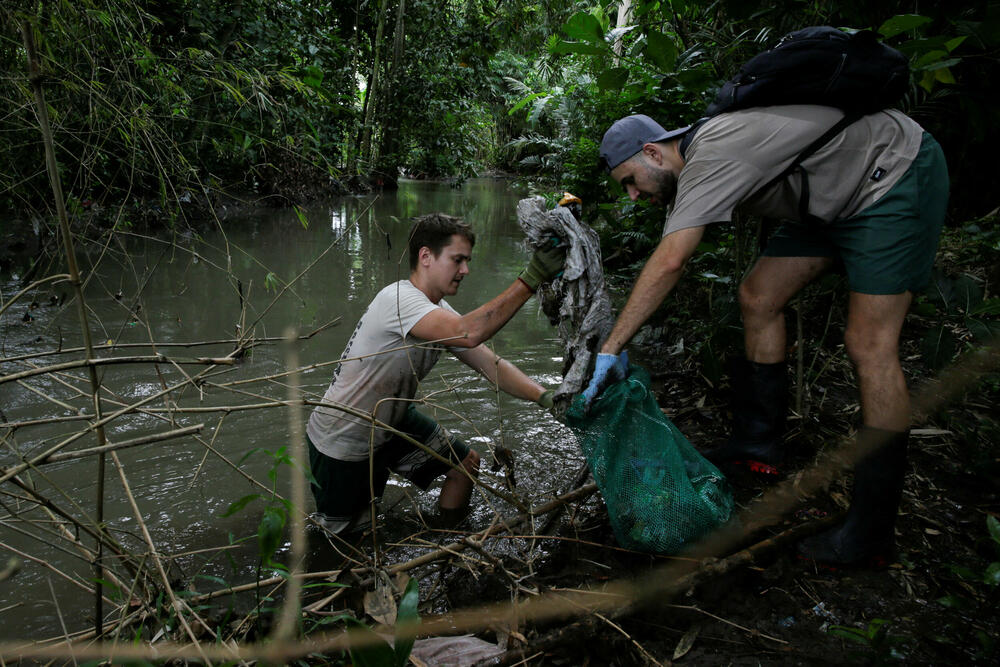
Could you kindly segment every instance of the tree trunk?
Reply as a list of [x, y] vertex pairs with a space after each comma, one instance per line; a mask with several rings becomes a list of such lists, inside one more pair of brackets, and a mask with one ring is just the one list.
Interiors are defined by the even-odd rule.
[[[622, 0], [619, 8], [616, 25], [618, 29], [627, 26], [631, 18], [631, 12], [632, 0]], [[615, 55], [614, 65], [618, 67], [623, 48], [623, 40], [620, 34], [615, 40], [613, 47]]]
[[379, 76], [379, 71], [382, 67], [382, 45], [388, 1], [382, 0], [380, 4], [376, 35], [373, 47], [374, 54], [366, 91], [365, 108], [365, 117], [361, 143], [360, 159], [370, 165], [371, 157], [372, 136], [374, 132], [374, 112], [378, 106]]
[[[350, 51], [352, 55], [349, 62], [350, 73], [349, 77], [353, 92], [357, 92], [356, 86], [359, 56], [358, 21], [361, 0], [356, 0], [353, 27], [350, 40], [351, 44]], [[346, 165], [346, 174], [350, 177], [356, 176], [360, 149], [361, 127], [352, 121], [351, 126], [353, 130], [356, 126], [357, 132], [353, 150], [345, 148], [344, 164]], [[361, 114], [362, 124], [366, 105], [363, 105]]]
[[376, 170], [385, 181], [396, 184], [400, 160], [397, 154], [400, 146], [399, 136], [400, 124], [399, 99], [393, 92], [398, 91], [405, 48], [405, 20], [406, 0], [399, 0], [393, 38], [393, 53], [391, 63], [386, 74], [380, 97], [382, 116], [385, 120], [380, 142], [372, 162], [378, 166]]

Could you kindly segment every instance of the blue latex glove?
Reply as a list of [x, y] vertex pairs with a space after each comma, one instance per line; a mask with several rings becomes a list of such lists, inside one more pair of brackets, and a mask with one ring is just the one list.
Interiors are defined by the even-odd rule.
[[628, 360], [627, 351], [622, 351], [620, 355], [599, 353], [596, 359], [594, 371], [590, 383], [583, 393], [585, 409], [589, 409], [592, 402], [609, 384], [625, 379], [628, 375]]

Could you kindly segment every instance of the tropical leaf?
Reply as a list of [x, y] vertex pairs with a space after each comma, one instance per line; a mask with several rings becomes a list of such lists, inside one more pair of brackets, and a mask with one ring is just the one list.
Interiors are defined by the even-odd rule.
[[970, 313], [983, 302], [983, 292], [982, 288], [976, 280], [969, 276], [962, 274], [954, 280], [954, 290], [956, 298], [956, 307], [966, 313]]
[[513, 93], [523, 96], [527, 96], [533, 92], [529, 86], [521, 81], [511, 77], [505, 76], [503, 80], [508, 90]]
[[584, 55], [597, 55], [607, 52], [607, 47], [594, 44], [579, 42], [571, 42], [559, 40], [549, 43], [549, 52], [556, 54], [563, 54], [574, 53]]
[[420, 622], [418, 611], [419, 599], [419, 587], [416, 578], [410, 578], [399, 602], [396, 619], [397, 631], [394, 650], [396, 657], [396, 664], [401, 667], [406, 664], [413, 647], [415, 637], [411, 636], [404, 638], [399, 637], [399, 629], [403, 628], [409, 631]]
[[946, 327], [942, 325], [929, 330], [920, 344], [924, 362], [931, 368], [937, 370], [942, 368], [949, 363], [954, 356], [957, 348], [957, 341], [953, 333]]
[[887, 20], [879, 27], [878, 32], [885, 38], [890, 38], [928, 23], [932, 20], [930, 17], [914, 14], [896, 15]]
[[656, 32], [650, 32], [647, 36], [646, 40], [645, 57], [661, 71], [665, 73], [672, 71], [676, 62], [678, 53], [676, 46], [671, 38], [664, 33]]
[[1000, 335], [1000, 321], [975, 318], [967, 318], [966, 325], [976, 340], [981, 343], [986, 343]]
[[987, 524], [988, 530], [992, 538], [997, 545], [1000, 546], [1000, 520], [991, 515], [987, 517]]
[[243, 497], [232, 503], [222, 515], [223, 517], [227, 517], [238, 512], [251, 502], [261, 497], [260, 494], [252, 494]]
[[354, 619], [350, 619], [351, 623], [361, 634], [370, 635], [371, 642], [363, 647], [351, 648], [349, 652], [352, 661], [359, 667], [397, 667], [396, 654], [392, 647], [363, 623]]
[[628, 70], [622, 67], [608, 69], [602, 72], [597, 79], [597, 84], [600, 89], [605, 90], [619, 90], [624, 86], [627, 81], [628, 75]]
[[967, 38], [967, 36], [961, 36], [956, 38], [948, 40], [945, 44], [946, 48], [950, 53], [952, 51], [964, 42]]
[[832, 626], [827, 629], [827, 634], [849, 640], [866, 646], [870, 644], [870, 640], [863, 630], [842, 626]]
[[308, 229], [309, 225], [309, 222], [302, 208], [298, 206], [294, 206], [293, 209], [300, 223], [304, 229]]
[[598, 42], [603, 42], [604, 36], [600, 23], [595, 16], [587, 12], [579, 12], [570, 17], [570, 18], [563, 27], [566, 34], [572, 39], [595, 43]]
[[323, 70], [316, 66], [309, 66], [305, 68], [303, 75], [303, 83], [304, 83], [311, 88], [320, 88], [322, 84], [324, 76]]
[[928, 299], [933, 303], [941, 306], [941, 310], [948, 312], [954, 312], [956, 308], [957, 298], [954, 281], [942, 272], [938, 270], [935, 270], [932, 277], [932, 281], [928, 291]]
[[268, 562], [281, 544], [286, 517], [285, 512], [278, 506], [271, 506], [265, 509], [258, 527], [258, 543], [259, 555], [264, 562]]
[[625, 38], [623, 37], [640, 26], [634, 25], [617, 27], [608, 32], [608, 41], [613, 42], [617, 41], [618, 39]]
[[969, 600], [961, 596], [955, 595], [947, 595], [936, 600], [937, 603], [945, 607], [953, 609], [965, 609], [971, 606]]
[[532, 108], [528, 116], [528, 122], [533, 126], [537, 125], [553, 97], [546, 95], [536, 98], [532, 103]]
[[512, 115], [528, 104], [540, 97], [548, 96], [548, 92], [538, 92], [536, 93], [532, 93], [524, 97], [520, 100], [508, 111], [508, 115]]

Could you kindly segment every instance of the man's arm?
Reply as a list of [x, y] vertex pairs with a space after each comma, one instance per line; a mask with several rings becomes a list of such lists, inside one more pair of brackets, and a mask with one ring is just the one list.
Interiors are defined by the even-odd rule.
[[679, 230], [664, 237], [646, 263], [634, 285], [632, 291], [609, 336], [601, 347], [601, 353], [617, 355], [673, 289], [677, 283], [689, 258], [693, 255], [703, 235], [704, 227], [699, 226]]
[[465, 315], [460, 315], [442, 308], [435, 309], [419, 320], [410, 331], [413, 336], [425, 340], [454, 339], [446, 341], [448, 346], [475, 348], [491, 337], [506, 324], [509, 320], [531, 296], [532, 292], [522, 280], [515, 280], [504, 292], [485, 304]]
[[455, 352], [456, 356], [467, 365], [479, 372], [505, 392], [513, 396], [527, 400], [537, 402], [545, 390], [541, 385], [526, 375], [512, 363], [497, 356], [494, 352], [484, 345], [480, 345], [471, 349]]
[[539, 285], [561, 274], [567, 251], [567, 247], [557, 241], [536, 249], [524, 271], [507, 289], [494, 299], [465, 315], [460, 315], [440, 309], [426, 315], [410, 330], [413, 335], [424, 340], [454, 339], [449, 341], [450, 346], [474, 348], [491, 337], [506, 324], [509, 320], [537, 289]]

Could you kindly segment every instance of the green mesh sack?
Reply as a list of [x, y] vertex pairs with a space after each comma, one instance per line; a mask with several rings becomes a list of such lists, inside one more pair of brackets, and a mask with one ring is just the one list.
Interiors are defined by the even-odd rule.
[[607, 387], [585, 413], [582, 396], [576, 398], [566, 414], [566, 422], [576, 435], [607, 506], [612, 528], [620, 545], [627, 548], [674, 555], [729, 519], [733, 506], [731, 490], [722, 473], [701, 455], [660, 409], [650, 390], [648, 372], [632, 365], [627, 379]]

